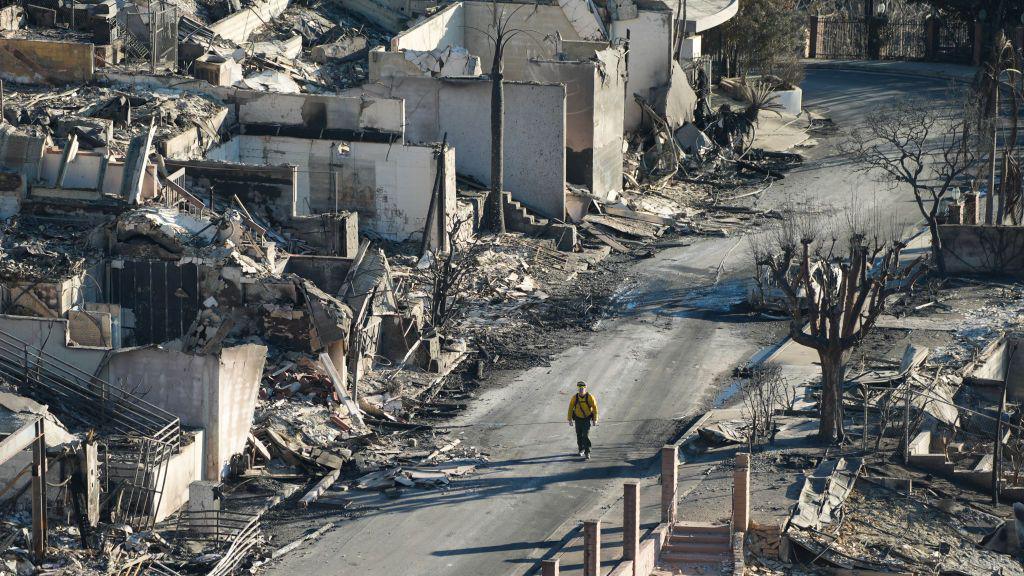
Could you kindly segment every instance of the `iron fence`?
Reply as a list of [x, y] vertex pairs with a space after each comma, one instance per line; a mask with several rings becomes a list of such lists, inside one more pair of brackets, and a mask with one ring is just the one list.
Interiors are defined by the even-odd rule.
[[54, 413], [66, 421], [74, 421], [105, 435], [103, 479], [105, 486], [116, 481], [120, 518], [137, 528], [152, 526], [160, 504], [171, 456], [180, 450], [181, 436], [180, 422], [177, 417], [131, 393], [48, 354], [8, 333], [0, 331], [0, 377], [19, 385], [23, 393], [49, 406]]
[[818, 24], [820, 39], [817, 54], [819, 58], [834, 59], [861, 59], [866, 58], [867, 50], [867, 23], [863, 20], [821, 19]]
[[931, 60], [951, 62], [966, 62], [972, 58], [974, 47], [974, 24], [958, 20], [941, 21], [929, 18], [911, 19], [863, 18], [833, 17], [812, 17], [811, 57], [829, 59], [880, 60]]
[[937, 60], [949, 62], [965, 63], [970, 62], [973, 57], [974, 33], [974, 27], [972, 23], [960, 20], [939, 21], [935, 48]]

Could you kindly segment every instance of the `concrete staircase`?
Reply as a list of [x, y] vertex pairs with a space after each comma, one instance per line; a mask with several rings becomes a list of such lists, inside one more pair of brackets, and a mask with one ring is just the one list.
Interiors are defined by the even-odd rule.
[[509, 230], [531, 236], [553, 239], [559, 250], [571, 251], [577, 242], [575, 225], [561, 223], [556, 223], [533, 213], [520, 202], [513, 200], [510, 192], [503, 192], [505, 212], [506, 226]]
[[669, 566], [685, 575], [694, 575], [731, 574], [733, 561], [730, 529], [729, 525], [715, 525], [687, 522], [677, 522], [673, 526], [669, 539], [663, 548], [660, 560], [661, 564]]

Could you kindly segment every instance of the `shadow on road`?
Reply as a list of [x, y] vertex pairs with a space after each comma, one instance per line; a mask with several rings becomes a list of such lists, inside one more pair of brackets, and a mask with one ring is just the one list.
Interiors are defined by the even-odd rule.
[[[361, 518], [374, 516], [407, 513], [426, 508], [456, 506], [466, 502], [503, 496], [539, 493], [560, 485], [579, 487], [613, 478], [640, 478], [656, 459], [652, 456], [630, 459], [622, 456], [634, 447], [627, 443], [604, 443], [596, 448], [591, 461], [584, 461], [576, 453], [560, 453], [534, 457], [510, 459], [491, 462], [479, 468], [474, 475], [458, 479], [441, 489], [397, 488], [377, 491], [357, 490], [343, 494], [332, 494], [325, 504], [313, 503], [306, 514], [295, 516], [292, 521], [306, 525], [312, 519], [336, 519], [340, 516]], [[520, 466], [536, 466], [543, 475], [524, 475], [515, 473]], [[337, 503], [342, 497], [349, 504], [342, 510]], [[610, 465], [605, 462], [616, 462]]]

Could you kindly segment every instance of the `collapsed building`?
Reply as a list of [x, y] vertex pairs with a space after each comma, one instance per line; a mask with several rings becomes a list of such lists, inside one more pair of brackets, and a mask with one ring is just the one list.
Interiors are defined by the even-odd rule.
[[[677, 60], [682, 51], [676, 24], [687, 19], [663, 2], [513, 4], [466, 1], [439, 7], [424, 3], [294, 6], [283, 0], [184, 5], [102, 0], [73, 4], [49, 1], [0, 8], [0, 409], [6, 428], [0, 470], [7, 505], [31, 509], [34, 561], [46, 556], [47, 516], [76, 518], [83, 549], [101, 549], [103, 534], [122, 524], [145, 533], [145, 542], [122, 533], [106, 570], [123, 564], [166, 573], [170, 556], [123, 557], [150, 548], [171, 554], [163, 536], [192, 540], [210, 532], [214, 561], [193, 549], [179, 564], [204, 561], [215, 575], [231, 572], [259, 539], [258, 517], [278, 496], [254, 513], [222, 510], [221, 482], [234, 477], [323, 478], [307, 497], [315, 500], [359, 451], [360, 486], [439, 485], [472, 469], [477, 452], [432, 435], [436, 448], [416, 457], [424, 468], [455, 458], [444, 468], [399, 472], [370, 448], [388, 441], [378, 430], [415, 430], [411, 416], [444, 417], [463, 404], [460, 390], [446, 403], [447, 376], [467, 354], [467, 343], [441, 329], [422, 277], [460, 242], [471, 242], [482, 220], [484, 190], [490, 181], [490, 103], [493, 47], [482, 33], [496, 9], [526, 33], [509, 46], [504, 60], [506, 212], [510, 227], [542, 242], [484, 254], [479, 260], [513, 262], [478, 284], [536, 303], [549, 297], [525, 271], [538, 259], [559, 264], [553, 276], [573, 277], [588, 265], [574, 227], [596, 203], [615, 204], [622, 194], [627, 136], [652, 121], [645, 106], [678, 126], [692, 118], [696, 98]], [[646, 227], [662, 230], [673, 221], [656, 216]], [[396, 273], [390, 255], [405, 263]]]

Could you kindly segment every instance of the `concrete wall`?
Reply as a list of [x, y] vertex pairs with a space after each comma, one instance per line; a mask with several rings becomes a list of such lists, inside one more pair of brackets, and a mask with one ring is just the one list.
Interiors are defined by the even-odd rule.
[[27, 181], [31, 182], [37, 180], [43, 152], [47, 138], [21, 133], [4, 122], [0, 127], [0, 166], [16, 171], [24, 176]]
[[[565, 205], [565, 87], [559, 84], [530, 84], [506, 83], [505, 88], [505, 187], [515, 199], [544, 216], [563, 218]], [[487, 80], [419, 78], [391, 78], [381, 84], [365, 86], [362, 90], [388, 97], [401, 98], [411, 103], [407, 110], [406, 139], [411, 142], [439, 142], [446, 133], [449, 142], [455, 149], [455, 164], [459, 173], [469, 175], [486, 184], [490, 182], [490, 85]]]
[[401, 31], [409, 20], [408, 10], [403, 10], [405, 3], [400, 1], [374, 0], [331, 0], [337, 5], [364, 18], [393, 33]]
[[[203, 479], [205, 438], [203, 431], [195, 431], [191, 442], [183, 443], [180, 452], [172, 456], [166, 466], [166, 473], [162, 483], [163, 489], [159, 507], [154, 521], [159, 522], [178, 511], [187, 503], [189, 495], [189, 483]], [[163, 469], [158, 476], [164, 476]]]
[[283, 226], [292, 238], [302, 241], [317, 255], [326, 256], [338, 256], [346, 258], [354, 258], [358, 250], [359, 239], [358, 226], [358, 212], [342, 212], [309, 216], [297, 216], [290, 219]]
[[285, 273], [294, 273], [313, 282], [319, 288], [329, 294], [338, 294], [354, 259], [334, 256], [324, 256], [291, 254], [284, 270]]
[[613, 199], [622, 186], [623, 99], [625, 67], [623, 55], [619, 49], [609, 48], [590, 55], [599, 60], [531, 60], [526, 67], [526, 74], [531, 81], [564, 83], [566, 88], [566, 178], [568, 182], [585, 186], [597, 197], [608, 200]]
[[1008, 352], [1006, 362], [1006, 381], [1008, 398], [1014, 401], [1019, 401], [1024, 398], [1024, 337], [1017, 335], [1011, 335], [1007, 337], [1007, 346]]
[[625, 117], [624, 126], [627, 131], [633, 131], [640, 127], [642, 116], [641, 111], [632, 94], [639, 94], [650, 101], [651, 90], [668, 82], [671, 73], [673, 16], [671, 9], [663, 5], [661, 9], [639, 10], [637, 18], [612, 22], [609, 31], [613, 40], [624, 41], [629, 37], [628, 79], [626, 88]]
[[[425, 225], [436, 173], [435, 150], [433, 146], [396, 145], [370, 142], [344, 142], [283, 137], [258, 136], [240, 136], [234, 139], [237, 150], [237, 157], [227, 157], [235, 151], [233, 147], [216, 151], [214, 157], [245, 164], [290, 163], [298, 166], [296, 185], [296, 210], [301, 216], [343, 210], [358, 212], [360, 229], [390, 240], [405, 240], [418, 237]], [[445, 154], [447, 180], [444, 184], [444, 206], [446, 214], [454, 214], [456, 208], [455, 153], [450, 147]]]
[[13, 280], [0, 283], [0, 312], [25, 316], [52, 318], [63, 318], [71, 308], [83, 302], [83, 286], [84, 278], [81, 274], [67, 278], [48, 281], [20, 280]]
[[[27, 193], [27, 183], [26, 179], [22, 174], [4, 171], [0, 172], [0, 220], [6, 220], [20, 213], [21, 209], [21, 204]], [[0, 167], [5, 166], [0, 160]]]
[[[0, 464], [0, 486], [5, 486], [14, 481], [5, 493], [5, 498], [10, 498], [21, 491], [24, 490], [14, 503], [14, 510], [20, 512], [31, 514], [32, 500], [29, 486], [32, 480], [31, 469], [15, 481], [14, 480], [22, 470], [32, 465], [33, 461], [32, 448], [30, 447], [19, 452], [2, 464]], [[48, 487], [47, 494], [47, 501], [50, 506], [59, 507], [65, 504], [64, 492]], [[49, 484], [55, 486], [62, 482], [60, 465], [52, 465], [47, 470], [46, 479]]]
[[95, 374], [108, 350], [103, 348], [91, 347], [69, 347], [68, 342], [68, 320], [5, 315], [0, 315], [0, 331], [20, 340], [37, 349], [41, 348], [45, 353], [60, 360], [81, 372], [90, 375]]
[[[527, 81], [525, 68], [531, 58], [549, 60], [554, 58], [556, 50], [555, 41], [556, 35], [566, 40], [581, 40], [580, 36], [559, 5], [498, 3], [501, 16], [509, 19], [509, 27], [525, 31], [511, 40], [505, 49], [504, 68], [505, 79], [511, 81]], [[492, 4], [488, 2], [465, 2], [465, 47], [472, 54], [480, 57], [482, 66], [485, 71], [490, 69], [493, 56], [493, 42], [481, 31], [488, 31], [492, 22]]]
[[970, 373], [970, 378], [1006, 383], [1008, 398], [1012, 401], [1020, 401], [1024, 396], [1024, 336], [1012, 333], [1002, 338], [994, 347], [985, 362]]
[[216, 400], [218, 408], [218, 420], [214, 430], [207, 432], [217, 435], [217, 451], [215, 459], [223, 464], [220, 470], [222, 477], [226, 470], [226, 464], [230, 462], [231, 455], [243, 452], [253, 421], [253, 416], [267, 353], [266, 346], [252, 344], [223, 349], [219, 359], [219, 374]]
[[230, 87], [214, 86], [203, 80], [183, 80], [177, 77], [144, 76], [113, 72], [103, 72], [100, 77], [114, 83], [157, 89], [164, 88], [209, 96], [237, 104], [238, 115], [229, 114], [226, 123], [237, 121], [248, 125], [250, 133], [262, 126], [275, 128], [273, 133], [287, 134], [295, 131], [323, 133], [345, 132], [348, 139], [361, 139], [360, 136], [400, 138], [404, 130], [404, 103], [399, 100], [330, 95], [269, 93]]
[[109, 348], [113, 347], [112, 322], [111, 314], [102, 312], [96, 312], [80, 310], [68, 310], [69, 343], [78, 346]]
[[166, 159], [165, 164], [170, 173], [182, 168], [186, 168], [185, 179], [188, 189], [197, 191], [203, 201], [208, 201], [204, 193], [212, 188], [217, 197], [230, 203], [233, 195], [237, 195], [249, 211], [257, 217], [271, 216], [278, 221], [283, 221], [294, 215], [299, 180], [298, 167], [293, 165], [271, 166], [256, 166], [231, 163], [204, 161], [181, 161]]
[[215, 33], [228, 40], [237, 44], [243, 44], [251, 34], [282, 13], [288, 6], [289, 0], [265, 0], [240, 11], [234, 13], [210, 25], [209, 28]]
[[[74, 190], [95, 190], [107, 194], [120, 195], [125, 169], [124, 161], [105, 160], [103, 156], [95, 152], [79, 151], [69, 164], [65, 178], [63, 188]], [[56, 186], [63, 151], [59, 148], [47, 148], [42, 158], [39, 173], [39, 182], [43, 187], [52, 188]], [[147, 164], [143, 184], [142, 198], [155, 196], [158, 189], [158, 181], [156, 177], [156, 165]], [[32, 194], [43, 195], [40, 191], [33, 190]], [[55, 196], [52, 191], [48, 196]], [[106, 161], [106, 169], [102, 168]]]
[[464, 47], [466, 29], [465, 8], [461, 1], [448, 6], [430, 17], [414, 25], [392, 38], [391, 45], [391, 51], [408, 50], [429, 51], [450, 46], [459, 46]]
[[225, 127], [229, 125], [229, 117], [234, 123], [234, 116], [233, 111], [227, 107], [222, 107], [207, 119], [194, 119], [203, 124], [202, 130], [197, 126], [188, 127], [176, 135], [163, 139], [155, 139], [154, 143], [165, 158], [198, 159], [204, 157], [206, 152], [217, 143], [217, 139], [210, 136], [210, 134], [222, 134], [226, 131]]
[[232, 455], [241, 452], [250, 429], [267, 350], [263, 345], [247, 344], [223, 349], [220, 353], [200, 356], [162, 348], [151, 347], [119, 351], [112, 355], [105, 371], [107, 379], [116, 385], [129, 381], [139, 397], [179, 417], [183, 425], [203, 428], [205, 435], [205, 464], [204, 479], [219, 480], [226, 471]]
[[1024, 277], [1024, 227], [971, 225], [941, 225], [939, 231], [947, 273], [953, 275], [987, 275], [991, 274]]
[[[392, 99], [368, 99], [322, 95], [269, 93], [250, 91], [234, 93], [234, 99], [237, 103], [238, 119], [246, 134], [255, 132], [255, 125], [269, 125], [291, 127], [302, 130], [307, 137], [333, 137], [326, 134], [335, 131], [345, 131], [344, 137], [354, 139], [359, 132], [371, 135], [398, 137], [402, 134], [404, 122], [404, 102]], [[273, 134], [299, 135], [275, 130]]]
[[12, 81], [30, 84], [42, 83], [57, 84], [75, 83], [92, 81], [94, 74], [94, 44], [30, 39], [2, 38], [0, 42], [0, 77]]

